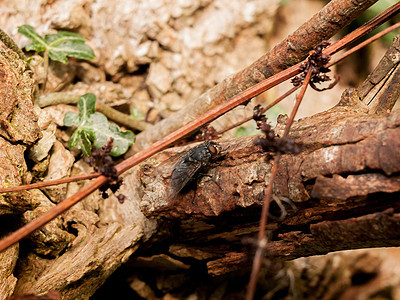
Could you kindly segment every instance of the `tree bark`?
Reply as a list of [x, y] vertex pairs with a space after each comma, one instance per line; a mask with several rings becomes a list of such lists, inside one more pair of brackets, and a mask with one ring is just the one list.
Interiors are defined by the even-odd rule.
[[[399, 233], [400, 215], [396, 212], [399, 208], [397, 201], [400, 189], [400, 127], [400, 111], [378, 115], [367, 114], [368, 109], [360, 100], [356, 90], [350, 90], [345, 92], [338, 105], [327, 111], [299, 121], [294, 125], [290, 135], [305, 149], [298, 155], [282, 155], [277, 178], [274, 183], [274, 201], [284, 203], [288, 215], [282, 219], [272, 218], [268, 225], [272, 238], [266, 248], [269, 254], [285, 259], [321, 254], [338, 250], [400, 245]], [[141, 172], [142, 191], [143, 195], [141, 205], [143, 211], [148, 217], [165, 219], [176, 224], [179, 228], [172, 238], [171, 253], [178, 256], [192, 255], [200, 260], [206, 257], [209, 274], [220, 275], [238, 267], [246, 254], [238, 250], [243, 239], [255, 235], [258, 229], [258, 218], [267, 185], [272, 162], [254, 144], [255, 137], [244, 137], [220, 143], [225, 151], [224, 159], [215, 161], [197, 180], [172, 201], [164, 201], [174, 161], [170, 167], [168, 161], [161, 163], [162, 173], [151, 165], [165, 159], [157, 155], [152, 162], [143, 166]], [[283, 211], [277, 205], [270, 213], [278, 215]], [[277, 133], [281, 133], [284, 121], [278, 124]], [[297, 207], [291, 209], [290, 201]]]

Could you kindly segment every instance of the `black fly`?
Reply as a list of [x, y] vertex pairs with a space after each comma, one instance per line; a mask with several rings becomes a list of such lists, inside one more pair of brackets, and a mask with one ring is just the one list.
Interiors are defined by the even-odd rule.
[[170, 182], [168, 187], [167, 194], [167, 200], [174, 198], [185, 186], [193, 177], [197, 171], [201, 168], [207, 166], [211, 162], [213, 158], [220, 154], [222, 148], [215, 142], [211, 141], [207, 141], [191, 149], [184, 154], [179, 160], [176, 164], [172, 173]]

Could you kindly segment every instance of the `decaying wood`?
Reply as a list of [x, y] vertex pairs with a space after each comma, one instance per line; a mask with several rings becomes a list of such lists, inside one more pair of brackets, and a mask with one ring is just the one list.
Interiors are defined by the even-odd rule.
[[16, 285], [18, 279], [14, 276], [13, 272], [18, 259], [19, 247], [20, 246], [16, 245], [0, 253], [0, 263], [1, 261], [0, 276], [1, 280], [0, 287], [0, 296], [5, 297], [11, 296]]
[[[30, 71], [26, 70], [27, 63], [19, 59], [17, 54], [0, 44], [0, 79], [1, 84], [0, 97], [0, 185], [5, 186], [11, 186], [18, 185], [29, 182], [31, 178], [24, 157], [24, 151], [40, 137], [40, 131], [37, 125], [37, 117], [34, 112], [32, 100], [33, 82]], [[10, 229], [10, 215], [23, 213], [25, 210], [33, 209], [39, 205], [39, 202], [30, 191], [18, 194], [0, 195], [0, 217], [2, 217], [1, 235], [4, 235]], [[17, 278], [14, 274], [14, 269], [18, 260], [19, 246], [15, 245], [0, 254], [0, 297], [6, 297], [12, 294], [17, 282]]]
[[[273, 238], [266, 248], [270, 254], [286, 259], [326, 253], [337, 250], [400, 245], [399, 233], [400, 215], [396, 213], [399, 206], [396, 202], [400, 189], [400, 178], [397, 174], [400, 170], [400, 111], [378, 115], [368, 114], [368, 109], [360, 100], [355, 90], [345, 92], [339, 104], [330, 110], [299, 121], [294, 124], [291, 137], [303, 145], [303, 151], [296, 155], [283, 155], [274, 187], [274, 199], [283, 203], [289, 214], [281, 221], [271, 221], [269, 225]], [[153, 218], [164, 218], [171, 222], [178, 221], [179, 233], [173, 239], [181, 250], [171, 252], [178, 256], [185, 247], [195, 257], [207, 257], [207, 265], [211, 274], [225, 273], [240, 265], [244, 254], [229, 250], [220, 254], [215, 249], [237, 249], [244, 238], [253, 236], [257, 230], [257, 216], [260, 210], [272, 164], [254, 144], [255, 137], [245, 137], [220, 143], [226, 155], [199, 175], [196, 183], [191, 185], [173, 201], [166, 201], [165, 194], [173, 164], [168, 167], [168, 160], [161, 165], [166, 172], [159, 174], [156, 164], [165, 160], [166, 152], [155, 157], [142, 168], [140, 179], [142, 183], [142, 209], [147, 216]], [[280, 211], [276, 206], [271, 213], [279, 215]], [[289, 199], [297, 206], [295, 210], [288, 203]], [[224, 258], [230, 263], [217, 263]], [[277, 132], [285, 124], [283, 118]], [[232, 257], [237, 257], [236, 264], [232, 263]]]

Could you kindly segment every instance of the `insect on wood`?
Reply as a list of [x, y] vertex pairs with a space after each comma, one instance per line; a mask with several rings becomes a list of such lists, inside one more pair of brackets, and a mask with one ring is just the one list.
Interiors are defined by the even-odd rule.
[[167, 200], [174, 198], [186, 185], [194, 176], [200, 169], [205, 167], [215, 158], [221, 153], [221, 146], [215, 142], [211, 141], [207, 141], [191, 149], [182, 155], [179, 160], [174, 167], [169, 185], [167, 189]]

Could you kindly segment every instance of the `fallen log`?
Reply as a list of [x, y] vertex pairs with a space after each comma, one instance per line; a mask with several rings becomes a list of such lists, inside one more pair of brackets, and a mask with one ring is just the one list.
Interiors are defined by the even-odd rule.
[[[274, 200], [281, 205], [273, 207], [271, 213], [279, 216], [283, 210], [288, 212], [284, 219], [272, 218], [268, 225], [272, 237], [266, 248], [270, 254], [285, 259], [328, 253], [337, 250], [400, 245], [400, 216], [397, 212], [400, 207], [397, 201], [400, 189], [400, 111], [378, 115], [368, 113], [368, 109], [360, 100], [356, 91], [350, 90], [345, 92], [339, 104], [328, 111], [300, 120], [294, 124], [291, 137], [302, 146], [302, 152], [296, 155], [288, 154], [282, 156], [277, 178], [274, 183]], [[241, 246], [243, 240], [254, 236], [258, 229], [258, 220], [273, 161], [255, 145], [253, 136], [219, 142], [225, 154], [205, 169], [174, 199], [166, 199], [170, 175], [177, 160], [167, 158], [175, 154], [175, 150], [168, 150], [154, 157], [141, 167], [138, 178], [140, 179], [141, 209], [147, 217], [162, 220], [173, 225], [174, 230], [168, 232], [168, 240], [172, 242], [168, 251], [175, 256], [192, 257], [207, 261], [209, 274], [219, 275], [239, 267], [246, 255]], [[276, 133], [282, 132], [286, 118], [281, 118]]]

